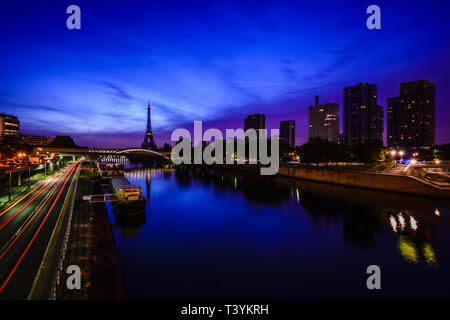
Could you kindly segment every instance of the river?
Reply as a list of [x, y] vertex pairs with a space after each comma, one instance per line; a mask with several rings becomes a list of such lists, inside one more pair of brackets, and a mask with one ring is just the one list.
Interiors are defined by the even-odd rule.
[[[126, 172], [126, 177], [134, 184], [140, 185], [147, 200], [146, 212], [133, 218], [116, 220], [111, 205], [107, 206], [117, 246], [120, 263], [128, 297], [132, 299], [392, 299], [419, 298], [450, 298], [450, 203], [432, 199], [331, 185], [278, 177], [265, 177], [239, 173], [183, 169], [172, 171], [137, 168]], [[381, 271], [381, 290], [368, 290], [366, 268], [371, 265], [378, 265]]]

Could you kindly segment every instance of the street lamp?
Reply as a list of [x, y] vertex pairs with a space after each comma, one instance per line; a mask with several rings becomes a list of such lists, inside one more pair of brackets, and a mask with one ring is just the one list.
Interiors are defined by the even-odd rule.
[[404, 151], [399, 151], [398, 153], [400, 157], [400, 161], [402, 162], [403, 158], [404, 153], [405, 155]]
[[14, 163], [10, 162], [9, 164], [10, 164], [9, 181], [9, 193], [8, 198], [9, 200], [7, 201], [11, 201], [12, 185], [12, 164]]
[[28, 169], [29, 176], [28, 179], [28, 189], [30, 189], [30, 185], [31, 173], [31, 165], [29, 162]]

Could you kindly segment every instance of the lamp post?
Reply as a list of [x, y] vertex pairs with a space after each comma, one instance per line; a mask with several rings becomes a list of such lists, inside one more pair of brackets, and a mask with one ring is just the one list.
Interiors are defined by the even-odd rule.
[[9, 194], [8, 198], [9, 200], [7, 201], [11, 201], [12, 184], [12, 162], [10, 162], [10, 166], [9, 179]]
[[28, 179], [28, 189], [30, 189], [30, 185], [31, 173], [31, 164], [29, 164], [28, 169], [29, 176]]
[[392, 158], [393, 162], [396, 162], [396, 157], [397, 151], [396, 150], [392, 150], [390, 153], [390, 154]]

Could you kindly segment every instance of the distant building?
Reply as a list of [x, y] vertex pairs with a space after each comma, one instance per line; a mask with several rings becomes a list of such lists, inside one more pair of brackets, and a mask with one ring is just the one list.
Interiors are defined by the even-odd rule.
[[20, 137], [20, 143], [29, 145], [34, 146], [48, 146], [53, 140], [52, 138], [43, 136], [38, 136], [27, 134], [21, 134]]
[[419, 80], [406, 83], [400, 84], [400, 103], [399, 116], [398, 139], [398, 146], [405, 147], [427, 148], [436, 145], [435, 86], [432, 82], [426, 80]]
[[328, 141], [338, 143], [339, 141], [339, 104], [331, 102], [329, 103], [319, 104], [319, 96], [315, 96], [315, 105], [309, 107], [309, 138], [318, 137]]
[[400, 105], [400, 97], [393, 97], [387, 99], [387, 147], [395, 147], [399, 146], [399, 135], [400, 119], [399, 115]]
[[244, 131], [246, 131], [249, 129], [254, 129], [256, 130], [261, 129], [265, 129], [265, 115], [263, 114], [256, 114], [252, 115], [246, 116], [248, 117], [244, 119]]
[[284, 121], [280, 121], [280, 138], [283, 142], [292, 147], [295, 147], [295, 120], [288, 120]]
[[2, 113], [0, 113], [0, 141], [3, 142], [10, 142], [12, 141], [17, 142], [17, 141], [19, 137], [20, 127], [20, 123], [17, 117], [15, 116]]
[[377, 86], [374, 84], [361, 83], [354, 86], [344, 88], [344, 140], [346, 144], [351, 145], [364, 144], [367, 140], [374, 139], [383, 141], [384, 121], [384, 111], [383, 107], [377, 104]]

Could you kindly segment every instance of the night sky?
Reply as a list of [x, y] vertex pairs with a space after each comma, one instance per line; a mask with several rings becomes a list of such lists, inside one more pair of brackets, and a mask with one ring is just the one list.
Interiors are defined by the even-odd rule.
[[[319, 94], [321, 102], [336, 101], [342, 106], [343, 87], [361, 82], [378, 84], [378, 103], [385, 106], [387, 97], [399, 95], [399, 83], [422, 79], [432, 80], [436, 86], [437, 128], [437, 144], [450, 142], [450, 80], [450, 1], [273, 1], [120, 1], [61, 1], [42, 1], [2, 0], [0, 6], [0, 111], [18, 116], [21, 122], [21, 132], [51, 136], [58, 134], [71, 134], [78, 144], [86, 146], [123, 147], [140, 145], [144, 137], [147, 101], [151, 100], [153, 131], [158, 144], [168, 141], [172, 130], [181, 127], [191, 129], [194, 120], [203, 120], [206, 127], [229, 128], [243, 127], [244, 116], [254, 113], [265, 113], [268, 128], [278, 128], [280, 120], [294, 119], [297, 123], [296, 144], [307, 141], [307, 106], [314, 104], [314, 95]], [[375, 3], [381, 7], [381, 30], [367, 30], [366, 25], [366, 7]], [[66, 9], [71, 3], [81, 7], [81, 30], [67, 30], [66, 25]]]

